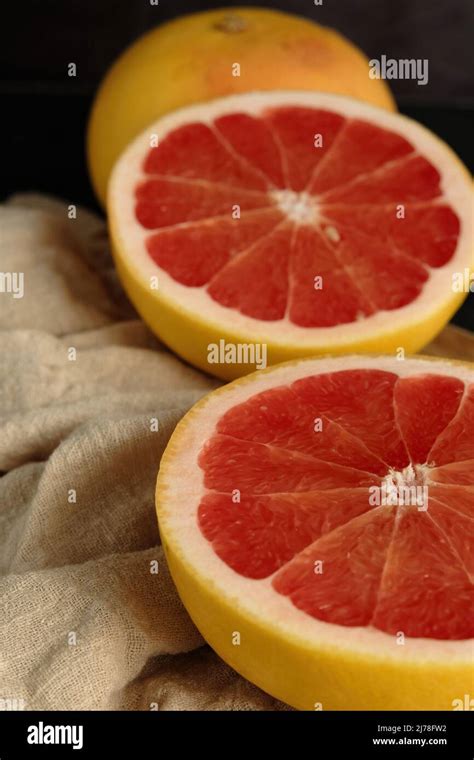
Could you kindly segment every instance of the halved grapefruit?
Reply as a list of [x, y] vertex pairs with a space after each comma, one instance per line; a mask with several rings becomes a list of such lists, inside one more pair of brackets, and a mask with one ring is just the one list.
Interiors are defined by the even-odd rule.
[[474, 494], [474, 365], [422, 358], [398, 361], [390, 357], [352, 356], [297, 360], [244, 377], [212, 393], [196, 405], [179, 424], [162, 459], [156, 493], [160, 531], [170, 569], [185, 606], [206, 640], [233, 668], [274, 696], [301, 709], [450, 709], [472, 691], [473, 662]]
[[[128, 148], [115, 166], [109, 187], [108, 210], [117, 267], [130, 297], [147, 323], [172, 349], [196, 366], [227, 379], [255, 370], [255, 365], [225, 348], [255, 344], [265, 346], [268, 364], [316, 353], [391, 352], [400, 346], [410, 353], [419, 349], [441, 329], [467, 294], [453, 290], [453, 274], [467, 271], [472, 263], [471, 178], [452, 151], [425, 128], [402, 116], [344, 97], [309, 92], [273, 92], [233, 96], [180, 110], [157, 121]], [[223, 347], [222, 353], [210, 355], [216, 345]]]

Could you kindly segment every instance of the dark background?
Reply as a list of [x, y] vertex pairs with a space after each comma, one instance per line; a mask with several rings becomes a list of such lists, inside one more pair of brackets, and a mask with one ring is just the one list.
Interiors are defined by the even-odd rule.
[[[429, 83], [423, 87], [410, 80], [389, 81], [401, 111], [425, 124], [447, 141], [472, 171], [474, 164], [473, 132], [474, 118], [473, 46], [474, 0], [323, 0], [322, 6], [314, 6], [314, 0], [262, 0], [254, 2], [203, 2], [199, 0], [159, 0], [159, 6], [150, 6], [150, 0], [10, 0], [9, 5], [3, 4], [0, 19], [0, 94], [1, 100], [0, 139], [0, 200], [17, 191], [36, 190], [58, 195], [72, 201], [98, 209], [87, 175], [84, 151], [84, 134], [93, 95], [101, 78], [116, 56], [147, 29], [179, 14], [224, 6], [258, 5], [298, 13], [336, 28], [360, 47], [370, 57], [427, 58], [429, 62]], [[474, 330], [474, 298], [472, 294], [454, 321]], [[77, 63], [77, 77], [67, 77], [68, 62]]]

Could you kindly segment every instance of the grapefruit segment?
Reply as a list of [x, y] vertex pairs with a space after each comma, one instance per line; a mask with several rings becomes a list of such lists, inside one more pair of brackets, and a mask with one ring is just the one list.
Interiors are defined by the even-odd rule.
[[[337, 372], [321, 374], [295, 381], [293, 388], [302, 401], [310, 407], [315, 415], [324, 414], [361, 442], [378, 459], [402, 470], [410, 461], [396, 424], [393, 403], [393, 389], [398, 377], [395, 373], [375, 370], [370, 372], [355, 370], [344, 370]], [[367, 425], [367, 419], [377, 419], [377, 425]]]
[[386, 474], [387, 465], [368, 449], [357, 435], [353, 435], [338, 423], [333, 421], [316, 406], [308, 403], [296, 393], [292, 387], [284, 387], [262, 392], [227, 412], [218, 423], [216, 428], [219, 433], [232, 436], [249, 442], [255, 442], [306, 454], [327, 462], [348, 466], [378, 475]]
[[[473, 597], [474, 485], [468, 485], [473, 460], [454, 460], [465, 453], [463, 434], [469, 417], [474, 367], [440, 360], [355, 356], [294, 361], [253, 375], [219, 389], [200, 402], [179, 425], [162, 460], [157, 486], [157, 504], [161, 533], [170, 568], [184, 602], [206, 639], [230, 664], [260, 686], [297, 707], [309, 709], [319, 700], [326, 709], [448, 709], [469, 685], [472, 671]], [[440, 453], [443, 439], [450, 463], [440, 465], [430, 459], [430, 452]], [[241, 637], [241, 648], [232, 643], [237, 631]]]
[[[276, 227], [282, 218], [278, 211], [270, 209], [249, 213], [238, 227], [235, 222], [226, 216], [200, 222], [174, 226], [162, 230], [147, 239], [147, 248], [151, 257], [159, 267], [163, 268], [175, 279], [189, 286], [198, 287], [206, 284], [235, 256], [265, 236]], [[188, 266], [191, 255], [193, 259], [193, 268]]]
[[[382, 242], [352, 229], [347, 229], [343, 223], [338, 227], [339, 240], [338, 245], [339, 256], [352, 275], [353, 280], [365, 295], [374, 312], [383, 309], [390, 311], [398, 309], [410, 303], [421, 293], [424, 284], [430, 277], [424, 266], [399, 252], [389, 239]], [[386, 275], [380, 280], [374, 279], [373, 272], [382, 269]]]
[[[461, 483], [456, 485], [446, 483], [434, 482], [431, 491], [431, 498], [437, 502], [433, 505], [436, 509], [439, 503], [469, 519], [474, 520], [474, 488]], [[437, 514], [435, 509], [434, 514]]]
[[[443, 205], [432, 205], [409, 203], [400, 211], [395, 204], [354, 206], [325, 204], [321, 208], [327, 220], [338, 228], [342, 227], [364, 233], [371, 240], [377, 239], [381, 230], [384, 230], [384, 239], [391, 244], [394, 249], [422, 265], [435, 268], [443, 266], [450, 260], [455, 250], [460, 230], [459, 220], [450, 207]], [[396, 213], [404, 213], [404, 220], [401, 226]]]
[[[247, 316], [262, 320], [283, 319], [287, 306], [289, 248], [291, 237], [291, 229], [288, 224], [283, 224], [258, 240], [245, 251], [233, 259], [214, 275], [207, 291], [217, 302], [226, 307], [234, 309]], [[266, 281], [266, 288], [262, 291], [261, 282]]]
[[245, 113], [236, 113], [217, 118], [214, 123], [215, 127], [235, 152], [246, 160], [250, 165], [255, 167], [263, 173], [271, 184], [278, 188], [286, 187], [286, 178], [283, 165], [283, 157], [271, 129], [263, 120]]
[[[413, 152], [413, 148], [405, 138], [361, 120], [355, 119], [345, 123], [337, 136], [337, 142], [329, 147], [322, 162], [317, 165], [307, 187], [307, 191], [315, 195], [323, 194], [334, 188], [347, 184], [361, 175], [365, 175], [378, 169]], [[368, 150], [361, 150], [361, 146], [371, 146]]]
[[[375, 475], [297, 452], [270, 445], [265, 445], [216, 433], [206, 444], [199, 459], [199, 463], [205, 473], [205, 481], [206, 488], [219, 491], [230, 492], [236, 489], [241, 493], [270, 493], [290, 491], [303, 491], [351, 486], [355, 488], [377, 484], [379, 480]], [[224, 459], [227, 463], [225, 470], [221, 467]]]
[[328, 242], [319, 231], [307, 225], [299, 227], [292, 239], [291, 248], [289, 283], [289, 317], [293, 323], [302, 327], [330, 327], [336, 324], [349, 323], [375, 312], [370, 300], [360, 287], [350, 270], [346, 269]]
[[370, 173], [356, 178], [348, 183], [322, 194], [323, 202], [351, 204], [357, 205], [364, 204], [384, 204], [391, 203], [404, 204], [432, 200], [441, 195], [440, 182], [441, 177], [437, 170], [431, 163], [421, 156], [410, 154]]
[[[354, 351], [392, 352], [402, 345], [407, 352], [416, 351], [442, 327], [467, 294], [452, 282], [472, 266], [472, 179], [447, 147], [417, 123], [349, 99], [307, 92], [274, 92], [240, 95], [186, 108], [157, 121], [124, 152], [111, 177], [108, 208], [114, 250], [120, 275], [139, 312], [164, 341], [188, 361], [228, 379], [250, 371], [251, 363], [208, 362], [209, 346], [222, 340], [234, 344], [266, 344], [268, 364], [297, 356]], [[274, 229], [263, 230], [253, 223], [258, 210], [280, 215]], [[179, 226], [179, 246], [169, 236], [155, 237], [158, 229]], [[205, 221], [204, 238], [186, 224]], [[151, 277], [158, 278], [159, 287], [150, 287]]]
[[[456, 509], [458, 500], [450, 500], [451, 494], [444, 497], [448, 500], [443, 502], [435, 491], [431, 500], [430, 507], [430, 517], [444, 535], [447, 543], [457, 557], [457, 564], [462, 566], [471, 583], [474, 582], [474, 556], [472, 549], [474, 542], [474, 515], [472, 509], [473, 496], [471, 493], [470, 513], [463, 513]], [[469, 625], [469, 618], [472, 618], [472, 608], [471, 613], [467, 615], [466, 624]], [[449, 505], [453, 504], [453, 508]]]
[[448, 463], [474, 459], [474, 384], [470, 384], [466, 389], [458, 411], [456, 415], [434, 443], [428, 455], [428, 459], [439, 466]]
[[258, 495], [245, 494], [239, 503], [232, 501], [231, 495], [214, 492], [208, 493], [200, 503], [198, 514], [200, 528], [218, 556], [237, 572], [248, 578], [260, 579], [268, 577], [323, 534], [332, 532], [340, 524], [368, 510], [366, 489], [349, 489], [340, 488], [332, 490]]
[[464, 460], [460, 462], [456, 462], [438, 467], [432, 469], [430, 475], [432, 480], [446, 485], [474, 486], [474, 459], [470, 460]]
[[424, 463], [428, 461], [429, 454], [437, 438], [444, 430], [455, 415], [459, 406], [464, 389], [464, 384], [456, 378], [433, 375], [422, 376], [399, 379], [394, 388], [394, 398], [397, 423], [399, 427], [411, 461], [415, 463]]
[[293, 107], [289, 108], [281, 107], [277, 109], [272, 109], [264, 113], [264, 119], [272, 128], [285, 157], [285, 164], [287, 168], [289, 187], [295, 191], [302, 191], [306, 189], [318, 164], [330, 150], [345, 122], [343, 117], [333, 112], [311, 108]]
[[168, 134], [157, 147], [153, 147], [145, 158], [143, 169], [146, 175], [167, 175], [184, 178], [203, 180], [216, 183], [223, 183], [251, 190], [265, 190], [269, 187], [262, 175], [230, 151], [217, 133], [205, 124], [198, 122], [185, 125]]
[[241, 208], [248, 211], [274, 206], [265, 194], [241, 192], [237, 195], [228, 188], [205, 182], [192, 182], [179, 179], [157, 178], [143, 182], [137, 187], [135, 211], [137, 219], [143, 227], [148, 230], [177, 225], [182, 223], [212, 218], [225, 215], [228, 221], [230, 216], [229, 211], [237, 200]]
[[384, 508], [358, 517], [325, 535], [285, 566], [273, 579], [272, 584], [277, 592], [289, 597], [296, 607], [311, 616], [330, 623], [349, 626], [364, 626], [370, 623], [376, 602], [378, 590], [394, 528], [394, 510]]
[[374, 626], [394, 635], [400, 632], [407, 636], [447, 640], [468, 639], [474, 635], [472, 614], [473, 596], [473, 587], [457, 554], [450, 545], [441, 529], [430, 516], [430, 506], [427, 512], [408, 509], [401, 513], [392, 540], [372, 622]]

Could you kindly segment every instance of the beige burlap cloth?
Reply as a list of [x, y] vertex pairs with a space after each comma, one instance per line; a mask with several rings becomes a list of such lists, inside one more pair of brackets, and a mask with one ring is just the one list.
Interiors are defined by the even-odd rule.
[[[184, 364], [155, 340], [131, 310], [114, 275], [103, 221], [79, 208], [75, 219], [65, 204], [36, 196], [17, 196], [0, 209], [0, 273], [24, 273], [24, 295], [16, 299], [11, 292], [0, 292], [0, 470], [4, 473], [0, 480], [0, 707], [19, 706], [28, 709], [235, 709], [286, 709], [230, 670], [204, 643], [180, 602], [168, 572], [159, 541], [154, 506], [154, 487], [161, 454], [177, 421], [196, 400], [218, 383]], [[430, 352], [474, 359], [474, 343], [461, 331], [449, 329]]]
[[127, 304], [114, 274], [103, 221], [79, 208], [75, 220], [65, 204], [35, 196], [18, 196], [0, 208], [0, 273], [24, 273], [24, 297], [15, 299], [12, 292], [0, 292], [0, 472], [0, 654], [0, 709], [17, 706], [27, 709], [282, 709], [280, 705], [236, 674], [207, 648], [178, 599], [161, 550], [154, 507], [154, 488], [161, 455], [178, 420], [193, 403], [219, 383], [184, 364], [155, 340]]

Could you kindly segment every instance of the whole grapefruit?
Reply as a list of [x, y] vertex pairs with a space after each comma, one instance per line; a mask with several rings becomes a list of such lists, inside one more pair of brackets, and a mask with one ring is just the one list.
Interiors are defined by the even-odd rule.
[[369, 79], [368, 61], [360, 50], [336, 31], [288, 13], [262, 8], [223, 8], [180, 17], [157, 27], [139, 39], [122, 54], [108, 72], [99, 89], [93, 106], [88, 130], [87, 147], [91, 178], [98, 197], [104, 202], [108, 179], [113, 165], [127, 144], [149, 124], [162, 115], [182, 106], [230, 94], [259, 90], [283, 89], [316, 90], [348, 95], [394, 111], [395, 103], [385, 81]]

